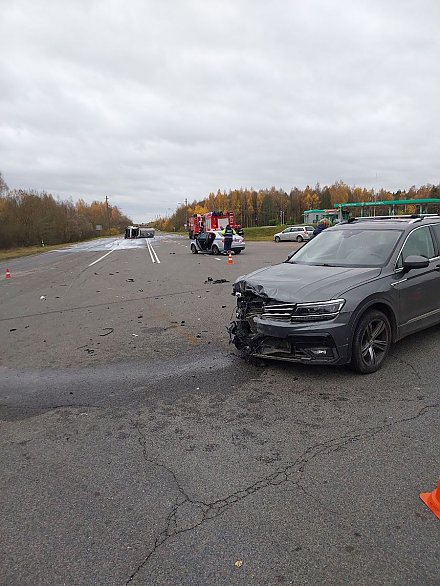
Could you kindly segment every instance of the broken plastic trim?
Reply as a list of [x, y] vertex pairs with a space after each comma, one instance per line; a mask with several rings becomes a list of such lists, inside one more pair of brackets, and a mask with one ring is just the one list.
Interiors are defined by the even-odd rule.
[[308, 362], [331, 363], [339, 359], [339, 355], [331, 335], [294, 335], [283, 339], [259, 334], [252, 332], [249, 323], [245, 320], [236, 320], [231, 323], [228, 329], [230, 336], [230, 340], [242, 354], [248, 357], [282, 360], [292, 362]]

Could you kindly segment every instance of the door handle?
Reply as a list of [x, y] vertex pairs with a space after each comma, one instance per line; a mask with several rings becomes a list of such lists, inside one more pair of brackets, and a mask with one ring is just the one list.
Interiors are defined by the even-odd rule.
[[407, 278], [403, 278], [405, 279], [402, 279], [398, 281], [391, 283], [391, 286], [394, 287], [401, 283], [406, 282], [407, 280]]

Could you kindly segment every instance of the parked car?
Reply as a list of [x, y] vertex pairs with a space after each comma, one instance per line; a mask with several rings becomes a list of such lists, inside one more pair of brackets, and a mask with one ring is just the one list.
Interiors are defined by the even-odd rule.
[[[193, 254], [201, 253], [217, 255], [224, 253], [224, 238], [220, 231], [210, 230], [211, 231], [203, 232], [196, 237], [191, 243], [190, 249]], [[245, 248], [245, 242], [243, 237], [238, 235], [234, 235], [231, 249], [234, 254], [240, 254]]]
[[288, 227], [281, 232], [274, 234], [274, 242], [287, 241], [293, 241], [302, 242], [308, 240], [312, 238], [314, 228], [311, 226], [292, 226]]
[[440, 323], [440, 216], [426, 218], [422, 217], [357, 220], [341, 223], [322, 232], [320, 236], [295, 252], [282, 264], [261, 269], [239, 278], [232, 287], [237, 299], [236, 319], [229, 325], [231, 339], [238, 349], [251, 356], [314, 364], [349, 364], [360, 373], [373, 373], [381, 367], [393, 343], [412, 333]]

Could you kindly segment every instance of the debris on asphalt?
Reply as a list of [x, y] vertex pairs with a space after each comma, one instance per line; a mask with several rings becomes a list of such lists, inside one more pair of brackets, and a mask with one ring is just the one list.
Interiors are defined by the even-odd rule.
[[227, 306], [226, 305], [222, 305], [222, 308], [226, 308]]
[[103, 337], [108, 335], [114, 332], [114, 328], [108, 327], [102, 329], [106, 332], [102, 334], [99, 334], [100, 337]]
[[41, 295], [43, 296], [40, 296], [40, 300], [46, 300], [46, 296], [45, 295]]
[[130, 279], [126, 279], [126, 282], [132, 282], [136, 281], [132, 278], [128, 278]]
[[237, 568], [241, 568], [243, 564], [243, 560], [237, 560], [236, 562], [235, 560], [234, 566]]
[[230, 281], [226, 279], [222, 279], [224, 278], [214, 280], [210, 277], [207, 277], [209, 278], [205, 281], [204, 282], [205, 284], [209, 283], [216, 284], [229, 283]]
[[139, 315], [138, 318], [138, 319], [142, 319], [143, 317], [143, 315]]
[[16, 331], [16, 328], [12, 328], [8, 331], [12, 332]]
[[132, 336], [134, 337], [138, 337], [138, 334], [134, 334], [133, 332]]

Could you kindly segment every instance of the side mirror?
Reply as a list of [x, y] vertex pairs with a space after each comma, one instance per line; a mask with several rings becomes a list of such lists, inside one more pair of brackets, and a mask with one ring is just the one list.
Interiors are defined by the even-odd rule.
[[404, 260], [403, 265], [404, 272], [407, 272], [412, 269], [418, 269], [427, 268], [429, 265], [429, 260], [425, 257], [417, 255], [410, 255]]

